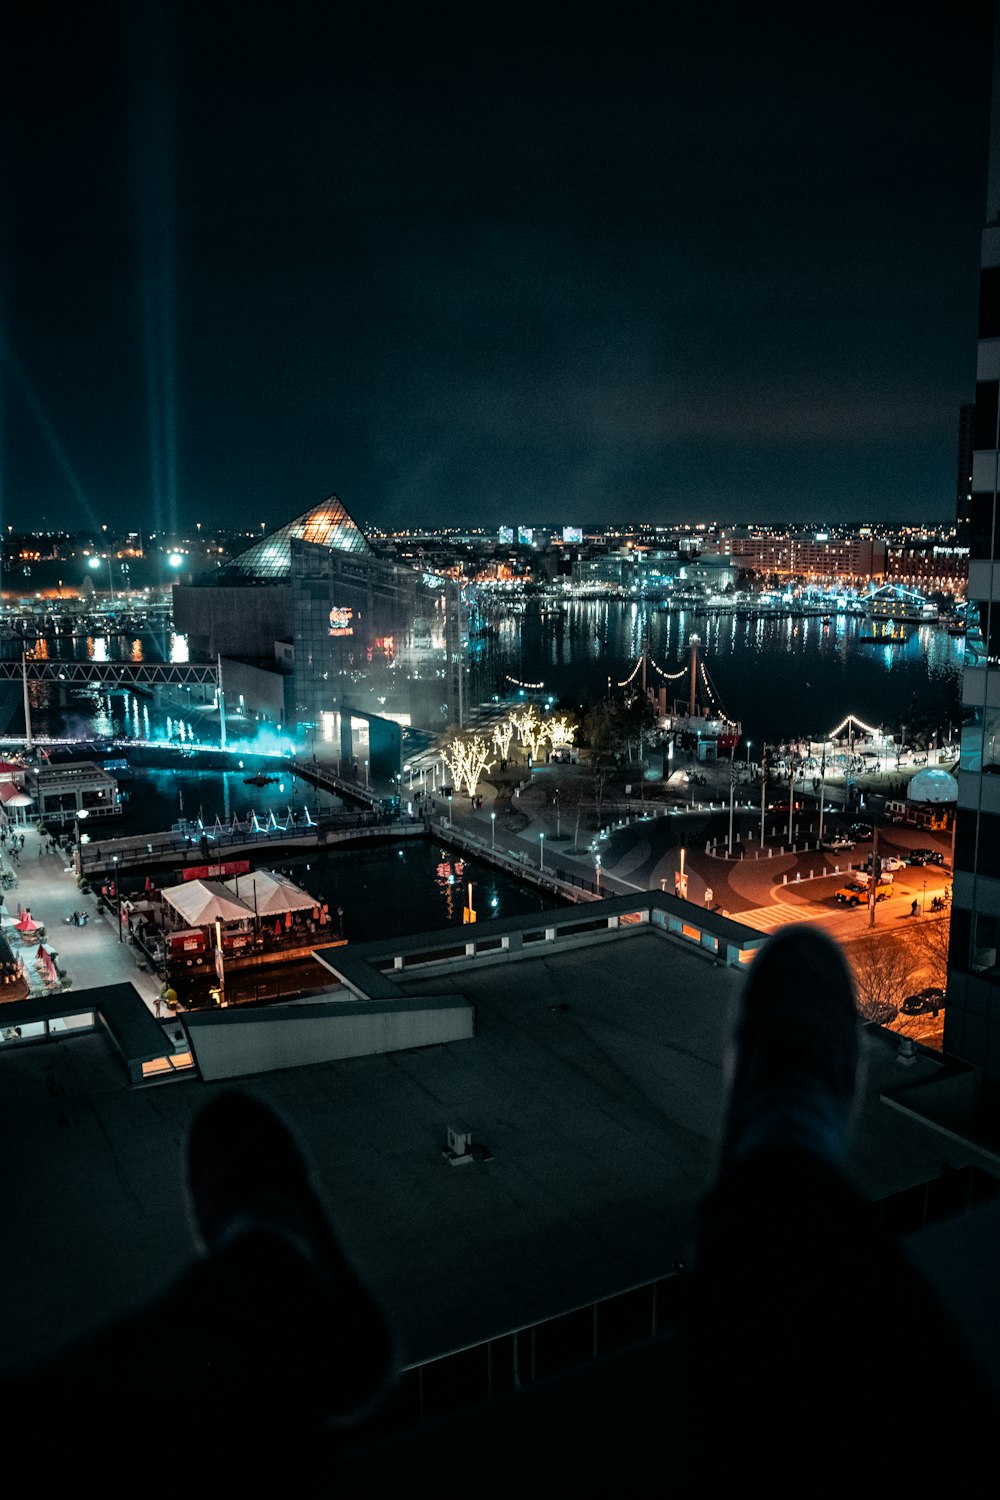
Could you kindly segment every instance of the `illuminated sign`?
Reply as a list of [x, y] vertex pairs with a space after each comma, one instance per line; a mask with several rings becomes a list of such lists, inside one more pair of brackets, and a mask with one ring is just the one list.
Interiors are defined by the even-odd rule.
[[514, 539], [514, 532], [512, 527], [506, 526], [500, 526], [498, 533], [498, 540], [501, 545], [509, 545], [513, 543]]
[[518, 526], [518, 543], [521, 545], [532, 545], [533, 541], [533, 528], [525, 526]]
[[577, 544], [582, 543], [583, 537], [582, 528], [578, 527], [563, 527], [562, 532], [562, 538], [564, 543], [569, 544]]
[[354, 612], [352, 608], [334, 606], [330, 611], [329, 620], [329, 635], [334, 636], [353, 636], [353, 626]]

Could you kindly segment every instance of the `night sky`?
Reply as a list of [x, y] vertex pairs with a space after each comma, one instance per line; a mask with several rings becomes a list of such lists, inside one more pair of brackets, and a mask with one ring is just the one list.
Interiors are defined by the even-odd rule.
[[940, 520], [954, 513], [958, 407], [974, 395], [978, 262], [985, 193], [993, 7], [680, 6], [568, 8], [211, 4], [58, 6], [14, 0], [0, 15], [0, 520], [21, 527], [277, 525], [336, 491], [360, 520], [388, 526], [651, 520]]

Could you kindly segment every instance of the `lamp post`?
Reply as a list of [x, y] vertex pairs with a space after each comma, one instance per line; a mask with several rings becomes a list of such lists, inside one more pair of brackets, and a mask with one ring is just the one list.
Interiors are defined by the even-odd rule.
[[114, 885], [116, 901], [118, 928], [118, 941], [123, 943], [122, 926], [121, 896], [118, 863], [119, 856], [116, 853], [113, 857]]
[[[110, 555], [104, 560], [107, 562], [109, 577], [109, 591], [111, 602], [114, 603], [114, 597], [113, 576]], [[100, 556], [96, 555], [89, 558], [88, 564], [91, 569], [96, 570], [100, 568], [102, 560]]]
[[366, 758], [364, 764], [365, 765], [366, 783], [366, 789], [368, 789], [370, 785], [369, 768], [369, 762]]
[[736, 776], [734, 759], [735, 753], [735, 746], [731, 754], [729, 813], [729, 822], [727, 852], [731, 855], [733, 842], [734, 809]]
[[766, 745], [765, 747], [764, 758], [761, 763], [761, 773], [760, 830], [760, 847], [764, 848], [765, 834], [766, 789], [767, 785], [766, 754]]
[[448, 798], [448, 825], [450, 829], [452, 826], [452, 808], [453, 794], [449, 793]]
[[77, 808], [74, 818], [74, 838], [76, 871], [78, 875], [83, 875], [82, 848], [79, 823], [88, 817], [88, 810], [84, 808]]
[[595, 875], [598, 895], [601, 895], [601, 874], [602, 864], [600, 854], [595, 854]]
[[544, 832], [539, 832], [540, 850], [540, 871], [544, 869]]
[[495, 831], [496, 813], [494, 810], [491, 814], [491, 849], [495, 851]]

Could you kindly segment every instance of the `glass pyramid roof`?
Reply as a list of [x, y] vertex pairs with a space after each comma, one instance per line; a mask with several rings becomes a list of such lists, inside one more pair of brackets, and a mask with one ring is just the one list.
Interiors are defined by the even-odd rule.
[[338, 497], [334, 495], [294, 520], [255, 542], [225, 565], [219, 573], [232, 579], [283, 579], [289, 576], [292, 538], [298, 539], [357, 555], [374, 556], [373, 550], [363, 533]]

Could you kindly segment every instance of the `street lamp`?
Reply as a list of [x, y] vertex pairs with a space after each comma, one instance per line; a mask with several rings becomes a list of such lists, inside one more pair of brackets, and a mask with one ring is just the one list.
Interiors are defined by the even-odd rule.
[[[114, 602], [114, 592], [111, 560], [109, 555], [106, 559], [109, 575], [109, 590], [111, 601]], [[88, 564], [91, 569], [96, 570], [101, 567], [102, 557], [95, 555], [88, 560]]]
[[494, 810], [491, 814], [491, 848], [495, 851], [495, 831], [496, 813]]
[[118, 930], [118, 941], [123, 943], [120, 880], [118, 866], [119, 854], [113, 854], [114, 886], [117, 910]]
[[601, 872], [602, 864], [600, 854], [595, 854], [595, 875], [598, 895], [601, 895]]
[[88, 810], [84, 808], [77, 808], [74, 817], [74, 837], [76, 872], [79, 876], [83, 874], [81, 837], [79, 823], [88, 817]]
[[369, 762], [366, 758], [364, 764], [365, 765], [366, 781], [366, 789], [368, 789], [370, 785], [369, 770]]
[[750, 759], [751, 741], [747, 739], [746, 746], [746, 761], [748, 770], [749, 772]]
[[544, 869], [544, 832], [539, 832], [540, 848], [540, 871]]
[[452, 806], [453, 794], [449, 793], [448, 796], [448, 825], [450, 829], [452, 826]]

